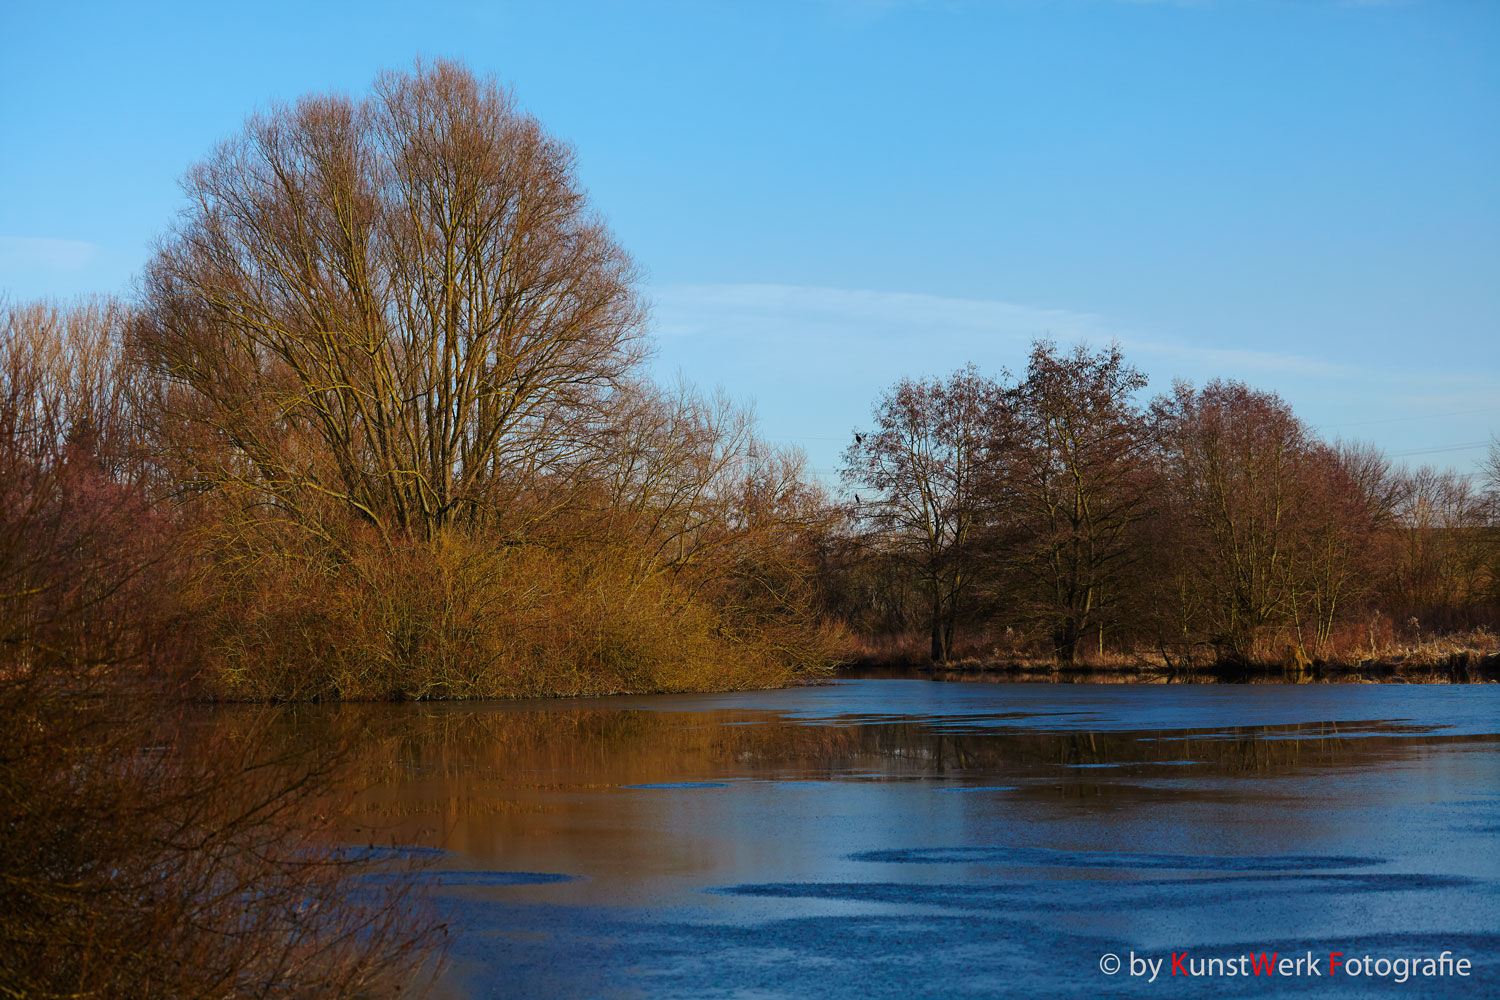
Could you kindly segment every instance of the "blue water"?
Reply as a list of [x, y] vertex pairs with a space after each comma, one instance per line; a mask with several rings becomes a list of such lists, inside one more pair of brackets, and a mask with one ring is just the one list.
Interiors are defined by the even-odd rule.
[[[1500, 686], [1129, 686], [945, 684], [919, 680], [853, 680], [815, 687], [743, 694], [368, 709], [372, 782], [354, 810], [372, 840], [444, 849], [428, 879], [457, 930], [443, 989], [463, 997], [729, 997], [1500, 996]], [[1268, 954], [1316, 959], [1318, 975], [1172, 976], [1171, 954], [1199, 959]], [[1356, 977], [1329, 968], [1327, 956], [1435, 959], [1445, 951], [1471, 963], [1470, 976]], [[1131, 957], [1162, 963], [1155, 983], [1130, 971]], [[1105, 955], [1122, 959], [1120, 972], [1100, 971]]]

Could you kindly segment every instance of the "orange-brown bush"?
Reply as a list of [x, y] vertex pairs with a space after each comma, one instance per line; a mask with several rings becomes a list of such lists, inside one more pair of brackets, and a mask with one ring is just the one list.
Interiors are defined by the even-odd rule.
[[230, 574], [231, 561], [218, 560], [194, 592], [206, 632], [206, 682], [215, 695], [236, 699], [395, 699], [533, 697], [723, 689], [776, 686], [823, 667], [833, 659], [834, 633], [811, 614], [736, 607], [661, 574], [633, 579], [628, 553], [601, 546], [558, 548], [536, 544], [500, 547], [488, 539], [447, 536], [431, 542], [414, 541], [389, 549], [376, 543], [353, 547], [349, 556], [336, 560], [313, 544], [295, 555], [273, 546]]

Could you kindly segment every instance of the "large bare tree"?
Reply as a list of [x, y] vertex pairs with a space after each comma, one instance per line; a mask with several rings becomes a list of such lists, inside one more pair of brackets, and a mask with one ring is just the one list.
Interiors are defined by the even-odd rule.
[[1281, 630], [1294, 629], [1296, 644], [1314, 646], [1313, 637], [1304, 635], [1304, 625], [1317, 625], [1316, 635], [1324, 638], [1347, 582], [1352, 536], [1341, 533], [1349, 518], [1366, 505], [1354, 480], [1356, 462], [1341, 463], [1337, 454], [1317, 440], [1281, 398], [1239, 383], [1214, 380], [1200, 391], [1183, 382], [1153, 404], [1165, 484], [1180, 519], [1171, 542], [1184, 595], [1200, 609], [1199, 622], [1188, 626], [1223, 657], [1245, 660], [1255, 656], [1258, 642]]
[[333, 505], [375, 525], [385, 537], [433, 538], [453, 526], [502, 520], [529, 499], [551, 496], [592, 449], [601, 412], [640, 358], [643, 311], [632, 262], [586, 203], [569, 147], [547, 134], [506, 92], [455, 64], [441, 62], [379, 77], [370, 97], [313, 96], [255, 118], [186, 176], [188, 207], [148, 268], [137, 346], [164, 384], [164, 430], [181, 448], [186, 475], [202, 487], [238, 485], [297, 524], [316, 525], [308, 511]]
[[1026, 376], [1015, 392], [1019, 431], [1005, 467], [1007, 506], [1018, 528], [1014, 560], [1020, 579], [1029, 585], [1022, 596], [1023, 610], [1041, 619], [1051, 633], [1057, 660], [1071, 664], [1085, 630], [1102, 627], [1111, 610], [1126, 594], [1125, 572], [1139, 554], [1128, 533], [1142, 519], [1153, 484], [1145, 458], [1148, 439], [1145, 417], [1131, 397], [1146, 385], [1145, 375], [1126, 363], [1118, 343], [1095, 353], [1082, 344], [1063, 354], [1048, 340], [1034, 343]]

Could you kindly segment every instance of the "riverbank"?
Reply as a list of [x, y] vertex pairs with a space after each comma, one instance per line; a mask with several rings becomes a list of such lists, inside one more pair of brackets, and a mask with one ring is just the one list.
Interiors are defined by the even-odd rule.
[[936, 664], [918, 660], [906, 651], [888, 648], [882, 654], [855, 657], [840, 670], [841, 675], [868, 677], [926, 677], [934, 680], [1045, 683], [1158, 684], [1179, 683], [1251, 684], [1256, 683], [1384, 683], [1459, 684], [1500, 682], [1500, 637], [1484, 628], [1375, 650], [1358, 650], [1326, 660], [1308, 658], [1288, 649], [1280, 659], [1226, 660], [1188, 664], [1170, 662], [1158, 652], [1114, 653], [1082, 657], [1076, 664], [1062, 665], [1049, 657], [1026, 653], [971, 655]]

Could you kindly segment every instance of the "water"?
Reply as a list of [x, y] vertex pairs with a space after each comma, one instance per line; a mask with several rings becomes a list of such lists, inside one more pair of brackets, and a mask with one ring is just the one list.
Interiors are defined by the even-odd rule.
[[[343, 707], [316, 722], [358, 729], [364, 742], [362, 790], [350, 805], [350, 839], [444, 848], [430, 877], [458, 932], [443, 987], [454, 996], [662, 998], [1101, 996], [1498, 996], [1500, 985], [1500, 687], [955, 685], [916, 680], [856, 680], [777, 692], [477, 705]], [[1170, 972], [1172, 953], [1198, 960], [1268, 953], [1317, 959], [1316, 975], [1191, 977]], [[1352, 958], [1435, 958], [1445, 951], [1472, 963], [1470, 976], [1354, 977], [1329, 967], [1330, 951]], [[1125, 967], [1111, 976], [1099, 968], [1102, 955], [1118, 955]], [[1145, 960], [1163, 962], [1149, 983]]]

